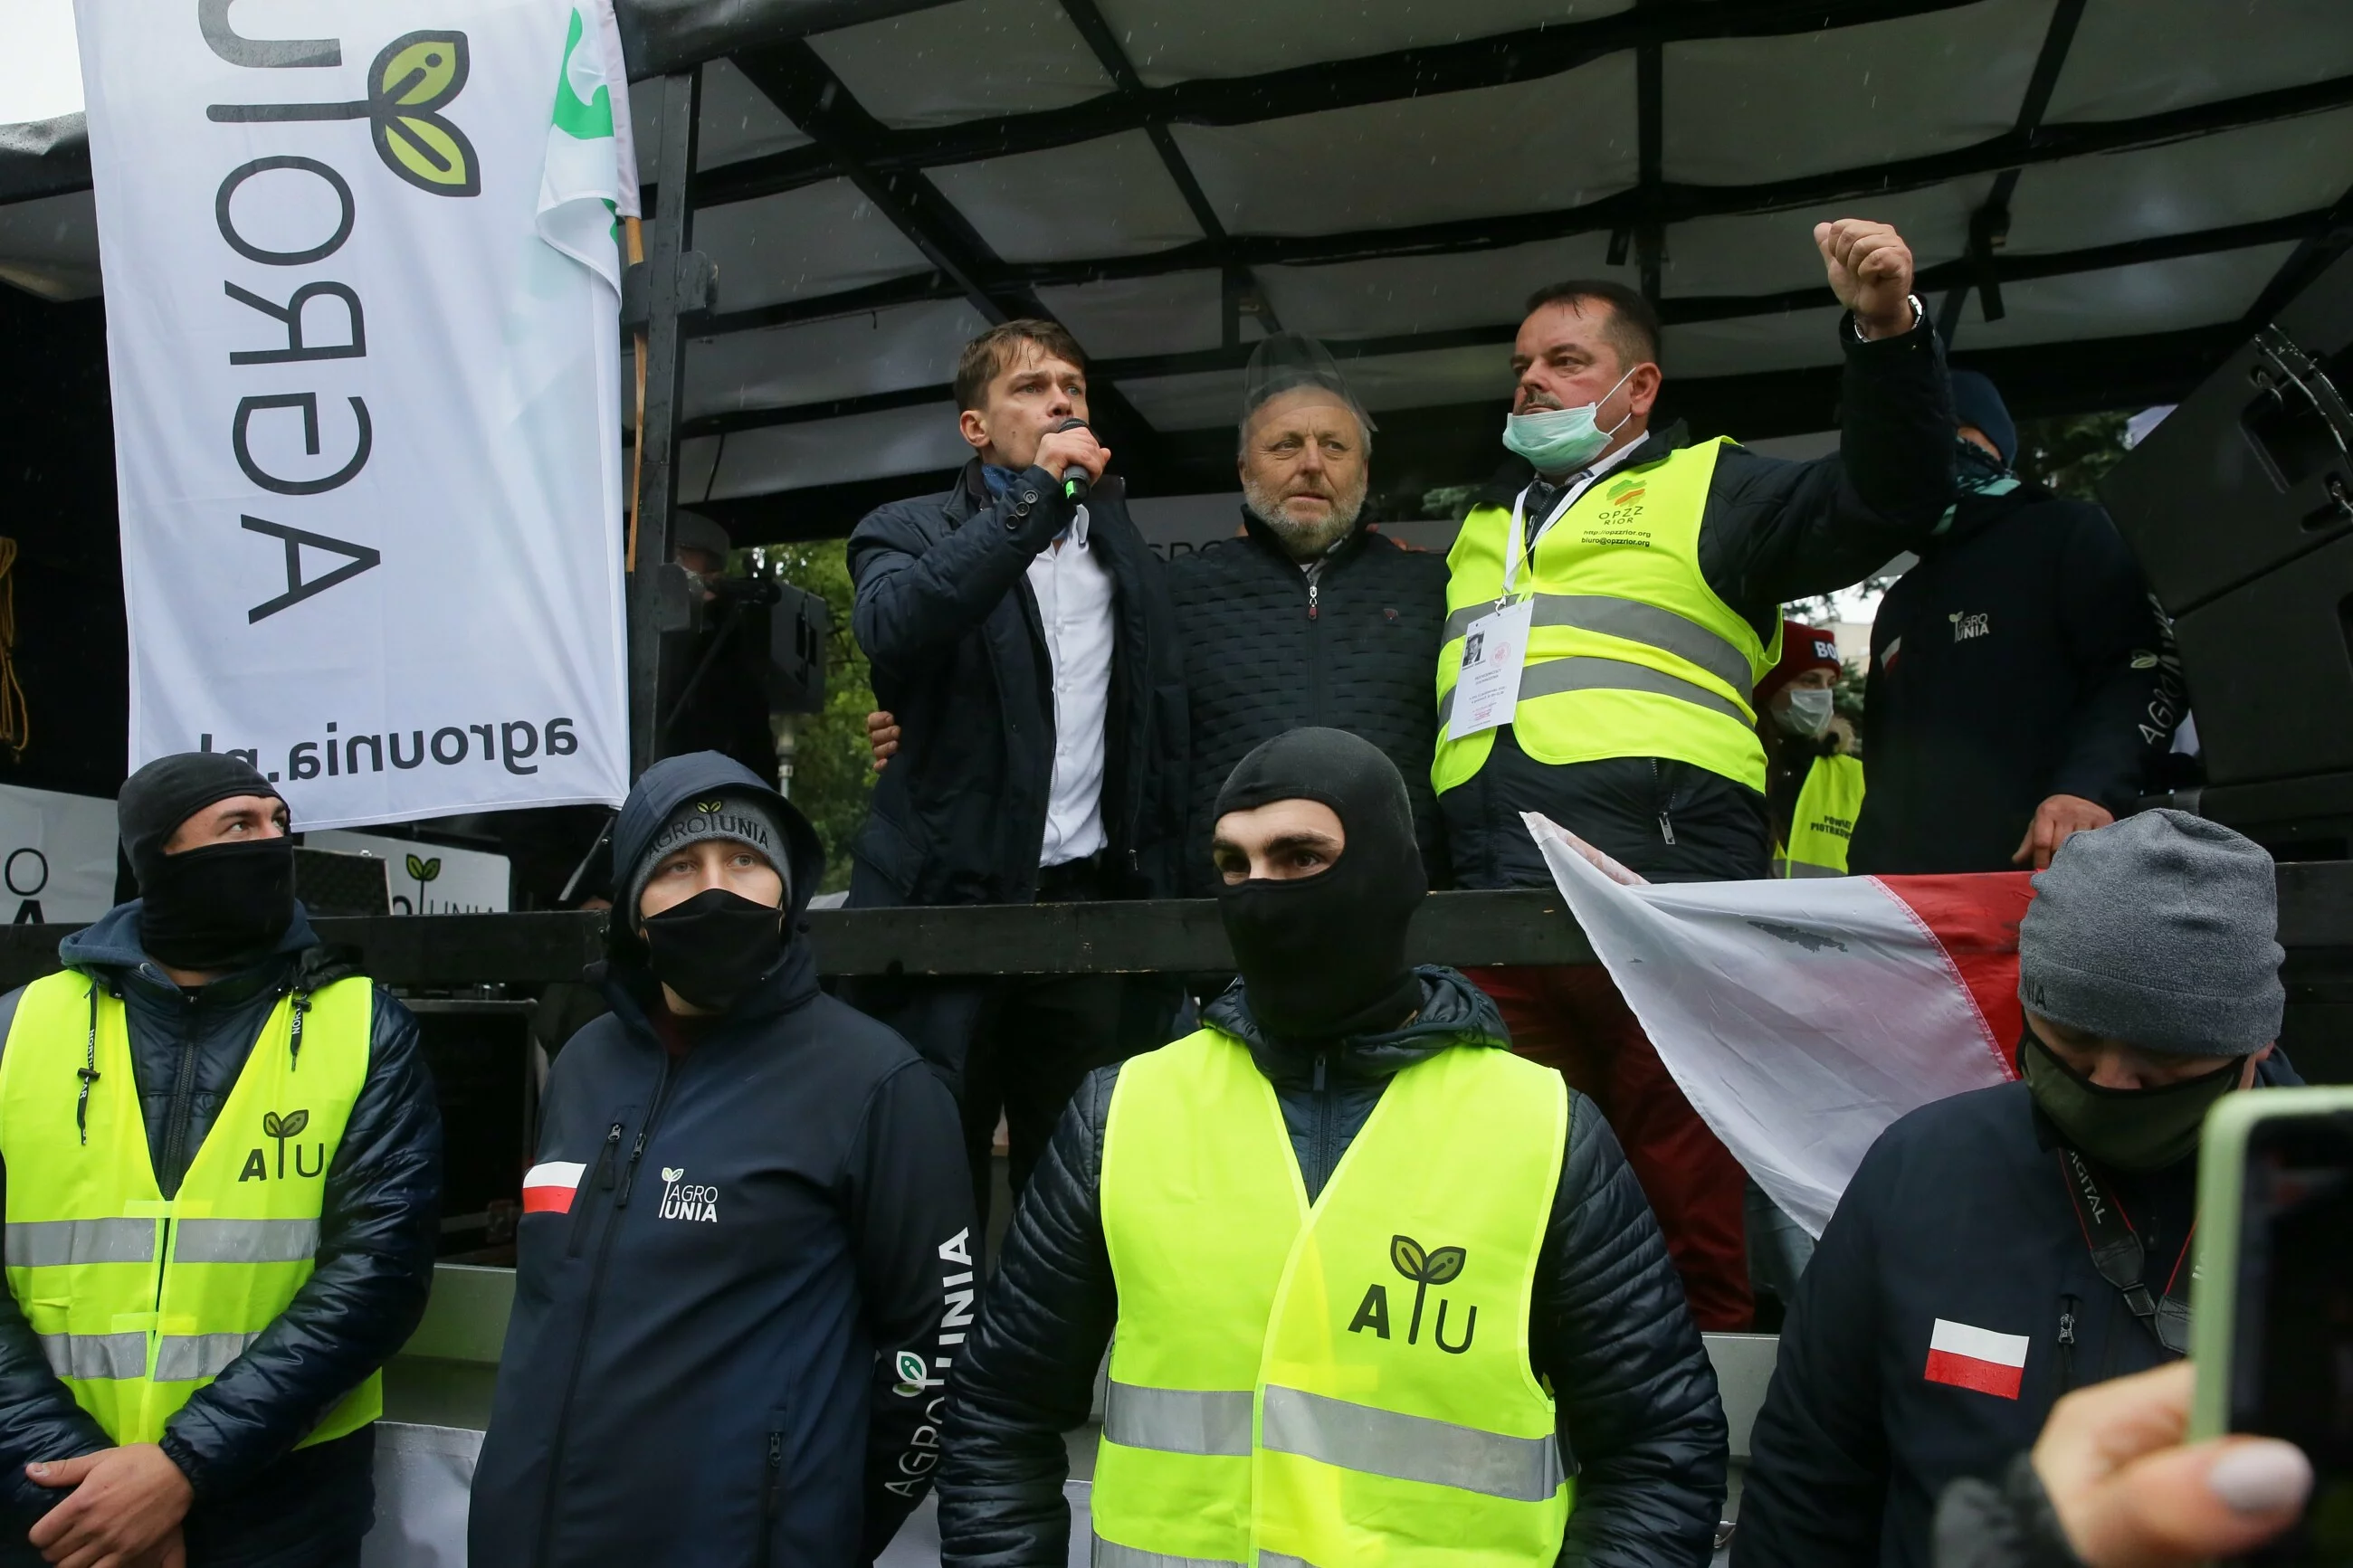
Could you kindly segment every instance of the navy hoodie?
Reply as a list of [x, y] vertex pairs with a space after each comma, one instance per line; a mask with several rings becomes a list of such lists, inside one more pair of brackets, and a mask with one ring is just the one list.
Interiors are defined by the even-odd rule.
[[[796, 935], [780, 963], [681, 1058], [669, 1055], [647, 1020], [662, 1005], [638, 943], [617, 918], [615, 960], [604, 979], [614, 1011], [575, 1035], [552, 1069], [518, 1242], [517, 1288], [491, 1420], [473, 1485], [470, 1560], [501, 1568], [737, 1568], [862, 1564], [881, 1549], [927, 1488], [937, 1458], [937, 1402], [972, 1302], [971, 1198], [957, 1115], [947, 1090], [893, 1032], [820, 993], [807, 942]], [[657, 763], [632, 792], [614, 835], [617, 886], [675, 806], [697, 794], [759, 792], [787, 832], [795, 921], [822, 871], [823, 855], [805, 819], [736, 763], [702, 752]]]

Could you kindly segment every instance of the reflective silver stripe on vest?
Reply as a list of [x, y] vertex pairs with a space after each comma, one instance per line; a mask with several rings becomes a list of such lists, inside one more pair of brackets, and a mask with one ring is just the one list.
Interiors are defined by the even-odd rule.
[[[1746, 693], [1753, 689], [1754, 671], [1746, 652], [1707, 627], [1674, 611], [1622, 596], [1535, 594], [1532, 626], [1574, 627], [1646, 645], [1682, 658], [1716, 676], [1734, 690]], [[1496, 607], [1490, 600], [1458, 610], [1448, 617], [1443, 641], [1464, 635], [1470, 624]]]
[[224, 1332], [195, 1335], [168, 1335], [161, 1338], [154, 1376], [157, 1382], [185, 1381], [219, 1376], [259, 1334], [256, 1333]]
[[1259, 1568], [1317, 1568], [1309, 1560], [1274, 1552], [1261, 1550], [1259, 1554]]
[[[1640, 691], [1686, 701], [1722, 714], [1746, 727], [1754, 721], [1740, 705], [1715, 691], [1647, 667], [1599, 657], [1579, 656], [1555, 658], [1528, 666], [1524, 671], [1518, 694], [1519, 700], [1580, 690], [1619, 689]], [[1456, 689], [1451, 688], [1440, 699], [1438, 721], [1441, 732], [1448, 723]]]
[[157, 1224], [152, 1219], [106, 1218], [7, 1223], [5, 1237], [5, 1265], [14, 1268], [41, 1268], [98, 1263], [145, 1263], [153, 1261]]
[[1566, 1478], [1554, 1437], [1525, 1438], [1496, 1434], [1269, 1384], [1263, 1397], [1263, 1444], [1268, 1450], [1290, 1453], [1366, 1474], [1451, 1487], [1510, 1500], [1539, 1502], [1550, 1500]]
[[256, 1264], [311, 1261], [318, 1247], [319, 1224], [315, 1218], [274, 1220], [188, 1219], [176, 1224], [174, 1254], [174, 1262]]
[[47, 1334], [38, 1336], [46, 1361], [58, 1377], [82, 1380], [138, 1379], [144, 1376], [147, 1338], [143, 1332], [108, 1334]]
[[1096, 1534], [1092, 1537], [1091, 1568], [1242, 1568], [1229, 1560], [1190, 1558], [1155, 1552], [1113, 1542]]
[[1802, 861], [1790, 863], [1788, 875], [1791, 879], [1832, 878], [1841, 877], [1848, 874], [1832, 867]]
[[1131, 1384], [1111, 1382], [1105, 1406], [1104, 1435], [1110, 1441], [1127, 1447], [1190, 1455], [1247, 1457], [1251, 1452], [1252, 1392], [1174, 1390]]

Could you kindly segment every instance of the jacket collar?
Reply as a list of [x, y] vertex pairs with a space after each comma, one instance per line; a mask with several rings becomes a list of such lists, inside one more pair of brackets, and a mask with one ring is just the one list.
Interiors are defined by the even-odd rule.
[[1249, 1011], [1245, 982], [1238, 979], [1202, 1010], [1205, 1023], [1242, 1041], [1261, 1073], [1280, 1087], [1310, 1081], [1317, 1054], [1344, 1079], [1384, 1079], [1453, 1047], [1509, 1048], [1509, 1036], [1495, 1004], [1457, 970], [1427, 964], [1415, 969], [1422, 989], [1422, 1005], [1411, 1021], [1397, 1029], [1355, 1036], [1335, 1043], [1323, 1052], [1268, 1039]]
[[[1660, 426], [1652, 426], [1613, 471], [1621, 472], [1646, 463], [1656, 462], [1691, 443], [1687, 423], [1679, 418]], [[1472, 501], [1474, 507], [1494, 506], [1508, 510], [1519, 495], [1536, 476], [1529, 462], [1514, 454], [1510, 456]]]
[[[1303, 570], [1312, 563], [1298, 562], [1291, 555], [1273, 529], [1245, 504], [1240, 509], [1246, 535], [1255, 544], [1282, 563], [1294, 569]], [[1332, 570], [1362, 552], [1366, 546], [1367, 527], [1361, 512], [1356, 525], [1340, 541], [1327, 550], [1321, 558], [1324, 570]]]
[[[714, 1035], [732, 1035], [747, 1028], [755, 1029], [807, 1005], [819, 993], [818, 978], [811, 947], [797, 923], [781, 959], [728, 1013], [717, 1020]], [[631, 956], [590, 965], [586, 977], [596, 986], [634, 1039], [651, 1049], [662, 1049], [649, 1019], [654, 1011], [664, 1006], [659, 984], [643, 963]]]
[[[182, 990], [145, 953], [140, 930], [141, 900], [115, 906], [90, 926], [65, 937], [58, 945], [60, 963], [95, 976], [119, 995], [129, 989], [156, 997], [176, 998]], [[197, 994], [209, 1005], [233, 1005], [293, 983], [311, 991], [356, 971], [348, 949], [324, 947], [299, 900], [290, 925], [270, 955], [257, 964], [206, 984]]]

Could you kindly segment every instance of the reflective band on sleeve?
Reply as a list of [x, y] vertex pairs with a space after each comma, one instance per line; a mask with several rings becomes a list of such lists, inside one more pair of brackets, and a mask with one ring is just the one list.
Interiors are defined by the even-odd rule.
[[187, 1381], [217, 1376], [241, 1354], [247, 1346], [260, 1336], [257, 1333], [226, 1332], [193, 1335], [166, 1335], [159, 1343], [154, 1378], [158, 1382]]
[[1346, 1469], [1394, 1479], [1447, 1486], [1511, 1500], [1539, 1502], [1551, 1499], [1566, 1479], [1555, 1439], [1510, 1436], [1363, 1405], [1270, 1384], [1263, 1398], [1263, 1443], [1266, 1449], [1294, 1454]]
[[[1734, 691], [1751, 691], [1755, 676], [1748, 656], [1739, 647], [1698, 623], [1663, 607], [1614, 595], [1538, 594], [1534, 596], [1533, 627], [1574, 627], [1646, 645], [1686, 660], [1724, 680]], [[1471, 623], [1494, 608], [1493, 602], [1482, 601], [1454, 612], [1447, 621], [1443, 640], [1450, 641], [1465, 634]]]
[[144, 1375], [147, 1339], [143, 1332], [107, 1334], [49, 1334], [38, 1336], [46, 1361], [58, 1377], [88, 1381], [140, 1379]]
[[[1091, 1568], [1241, 1568], [1239, 1564], [1224, 1559], [1197, 1559], [1155, 1552], [1110, 1542], [1097, 1534], [1092, 1538]], [[1264, 1553], [1261, 1553], [1262, 1561], [1272, 1561]]]
[[[1610, 658], [1580, 656], [1554, 658], [1529, 665], [1522, 674], [1518, 701], [1577, 690], [1619, 689], [1640, 691], [1683, 700], [1729, 717], [1745, 727], [1754, 721], [1739, 704], [1708, 689], [1649, 668]], [[1448, 724], [1455, 689], [1451, 687], [1439, 702], [1438, 724], [1442, 732]]]
[[1103, 1434], [1110, 1441], [1125, 1447], [1193, 1455], [1246, 1457], [1250, 1453], [1253, 1393], [1165, 1389], [1111, 1382], [1107, 1396]]
[[40, 1268], [98, 1263], [146, 1263], [153, 1260], [156, 1224], [151, 1219], [112, 1218], [7, 1223], [5, 1229], [5, 1258], [7, 1268]]
[[230, 1219], [190, 1219], [176, 1223], [173, 1258], [178, 1263], [229, 1263], [243, 1264], [310, 1262], [315, 1258], [320, 1229], [316, 1219], [250, 1220]]

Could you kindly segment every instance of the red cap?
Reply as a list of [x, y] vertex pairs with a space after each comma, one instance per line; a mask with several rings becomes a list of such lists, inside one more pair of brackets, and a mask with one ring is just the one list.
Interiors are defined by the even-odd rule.
[[1778, 663], [1760, 679], [1755, 691], [1754, 705], [1760, 712], [1778, 690], [1800, 675], [1814, 669], [1828, 669], [1834, 678], [1844, 671], [1834, 636], [1828, 631], [1785, 620], [1782, 634], [1782, 656]]

